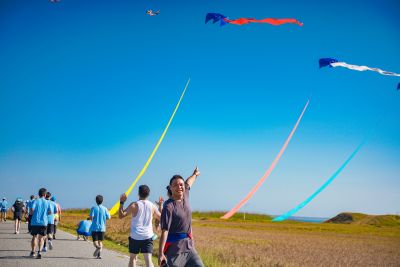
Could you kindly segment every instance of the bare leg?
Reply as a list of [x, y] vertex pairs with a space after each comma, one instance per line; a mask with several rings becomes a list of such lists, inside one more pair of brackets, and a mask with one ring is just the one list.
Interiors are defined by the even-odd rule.
[[152, 262], [152, 254], [150, 253], [143, 253], [144, 258], [146, 266], [147, 267], [154, 267], [153, 263]]
[[15, 229], [15, 233], [16, 235], [18, 230], [17, 229], [18, 223], [18, 219], [16, 219], [14, 225]]
[[137, 259], [138, 254], [136, 254], [130, 253], [129, 266], [130, 267], [136, 267]]
[[32, 237], [31, 244], [32, 252], [35, 252], [36, 245], [37, 241], [36, 243], [37, 237], [37, 235], [33, 236]]
[[17, 231], [17, 233], [19, 233], [21, 222], [21, 220], [18, 220]]
[[43, 236], [39, 235], [39, 253], [41, 251], [45, 241], [46, 237], [47, 236]]

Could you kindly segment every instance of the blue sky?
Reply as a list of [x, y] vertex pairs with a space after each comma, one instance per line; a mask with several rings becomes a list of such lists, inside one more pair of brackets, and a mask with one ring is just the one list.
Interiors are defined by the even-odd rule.
[[[127, 189], [146, 161], [163, 130], [187, 80], [191, 76], [191, 84], [170, 129], [146, 173], [138, 183], [151, 186], [151, 200], [165, 193], [165, 187], [173, 174], [189, 175], [197, 163], [202, 173], [192, 190], [191, 204], [195, 210], [227, 210], [234, 206], [255, 184], [272, 162], [287, 137], [308, 97], [312, 96], [309, 107], [295, 135], [273, 173], [244, 208], [249, 211], [280, 215], [301, 202], [327, 180], [378, 122], [375, 132], [360, 152], [336, 180], [312, 202], [296, 215], [329, 217], [343, 211], [355, 211], [375, 214], [400, 213], [400, 141], [398, 77], [385, 76], [372, 72], [359, 72], [340, 68], [318, 69], [318, 58], [331, 57], [353, 64], [365, 65], [399, 73], [400, 43], [400, 4], [396, 1], [336, 1], [329, 3], [318, 1], [175, 1], [171, 0], [121, 1], [88, 1], [66, 0], [53, 4], [46, 0], [28, 1], [3, 0], [0, 5], [0, 178], [2, 185], [0, 194], [12, 199], [18, 196], [27, 197], [43, 186], [55, 194], [64, 207], [91, 207], [96, 194], [104, 194], [106, 206], [111, 207], [121, 193]], [[229, 25], [222, 27], [204, 22], [206, 12], [218, 12], [230, 17], [279, 18], [296, 18], [304, 23], [303, 28], [296, 25], [271, 26], [267, 24]], [[145, 16], [145, 11], [150, 8], [162, 10], [158, 17]], [[129, 199], [135, 200], [136, 189]]]

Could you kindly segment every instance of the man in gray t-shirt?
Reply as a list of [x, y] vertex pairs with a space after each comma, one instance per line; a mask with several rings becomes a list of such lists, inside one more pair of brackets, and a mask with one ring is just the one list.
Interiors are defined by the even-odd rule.
[[159, 263], [161, 266], [165, 262], [169, 267], [176, 266], [182, 267], [187, 266], [204, 266], [194, 247], [192, 236], [192, 213], [189, 202], [189, 195], [190, 189], [197, 177], [200, 173], [197, 166], [192, 175], [185, 181], [183, 179], [180, 175], [175, 175], [171, 178], [169, 186], [167, 188], [172, 197], [165, 202], [161, 217], [161, 228], [162, 232], [160, 240]]

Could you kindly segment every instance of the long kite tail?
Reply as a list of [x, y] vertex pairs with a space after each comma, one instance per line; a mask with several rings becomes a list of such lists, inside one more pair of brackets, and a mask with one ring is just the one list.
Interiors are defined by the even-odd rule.
[[331, 177], [318, 189], [310, 196], [307, 199], [291, 210], [280, 216], [273, 219], [272, 221], [277, 222], [285, 220], [297, 212], [305, 206], [310, 202], [322, 191], [337, 177], [346, 166], [358, 152], [365, 143], [365, 139], [353, 152], [347, 159]]
[[[185, 94], [187, 88], [190, 82], [190, 78], [189, 78], [182, 93], [178, 102], [176, 105], [174, 110], [162, 134], [152, 152], [147, 161], [140, 172], [127, 191], [125, 192], [126, 196], [128, 196], [135, 185], [145, 172], [147, 169], [155, 154], [164, 138], [165, 134], [166, 134], [171, 123], [176, 113]], [[114, 204], [114, 205], [110, 211], [110, 214], [113, 215], [117, 213], [120, 205], [119, 201]]]
[[246, 196], [245, 198], [240, 201], [237, 205], [224, 215], [220, 218], [223, 219], [228, 219], [236, 213], [254, 194], [271, 173], [272, 172], [289, 143], [297, 128], [307, 108], [310, 101], [309, 99], [308, 99], [296, 123], [280, 151], [266, 172], [261, 178], [258, 182], [253, 188]]
[[276, 26], [282, 25], [283, 24], [292, 23], [296, 24], [300, 26], [303, 26], [303, 23], [293, 18], [285, 18], [281, 19], [271, 18], [266, 18], [258, 20], [253, 18], [237, 18], [239, 19], [234, 19], [232, 20], [228, 19], [224, 19], [224, 21], [231, 24], [242, 25], [250, 23], [267, 23]]
[[374, 68], [366, 66], [357, 65], [349, 64], [345, 62], [341, 62], [335, 59], [331, 58], [323, 58], [319, 59], [319, 66], [320, 68], [328, 66], [331, 67], [342, 67], [353, 70], [360, 71], [368, 71], [366, 70], [377, 72], [383, 75], [394, 76], [400, 76], [400, 74], [383, 70], [378, 68]]

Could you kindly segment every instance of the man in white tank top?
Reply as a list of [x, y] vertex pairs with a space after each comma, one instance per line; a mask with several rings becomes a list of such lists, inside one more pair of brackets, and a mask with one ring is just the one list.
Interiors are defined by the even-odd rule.
[[119, 217], [120, 219], [132, 214], [131, 227], [131, 231], [129, 239], [129, 248], [130, 256], [129, 267], [135, 267], [136, 265], [138, 253], [142, 253], [144, 256], [146, 267], [154, 267], [152, 262], [153, 242], [153, 237], [154, 235], [152, 222], [153, 216], [158, 220], [160, 220], [160, 214], [163, 204], [163, 200], [160, 196], [160, 212], [155, 204], [147, 200], [150, 193], [150, 188], [146, 185], [141, 185], [139, 188], [139, 200], [130, 204], [126, 209], [122, 208], [127, 198], [125, 194], [121, 194], [120, 200]]

